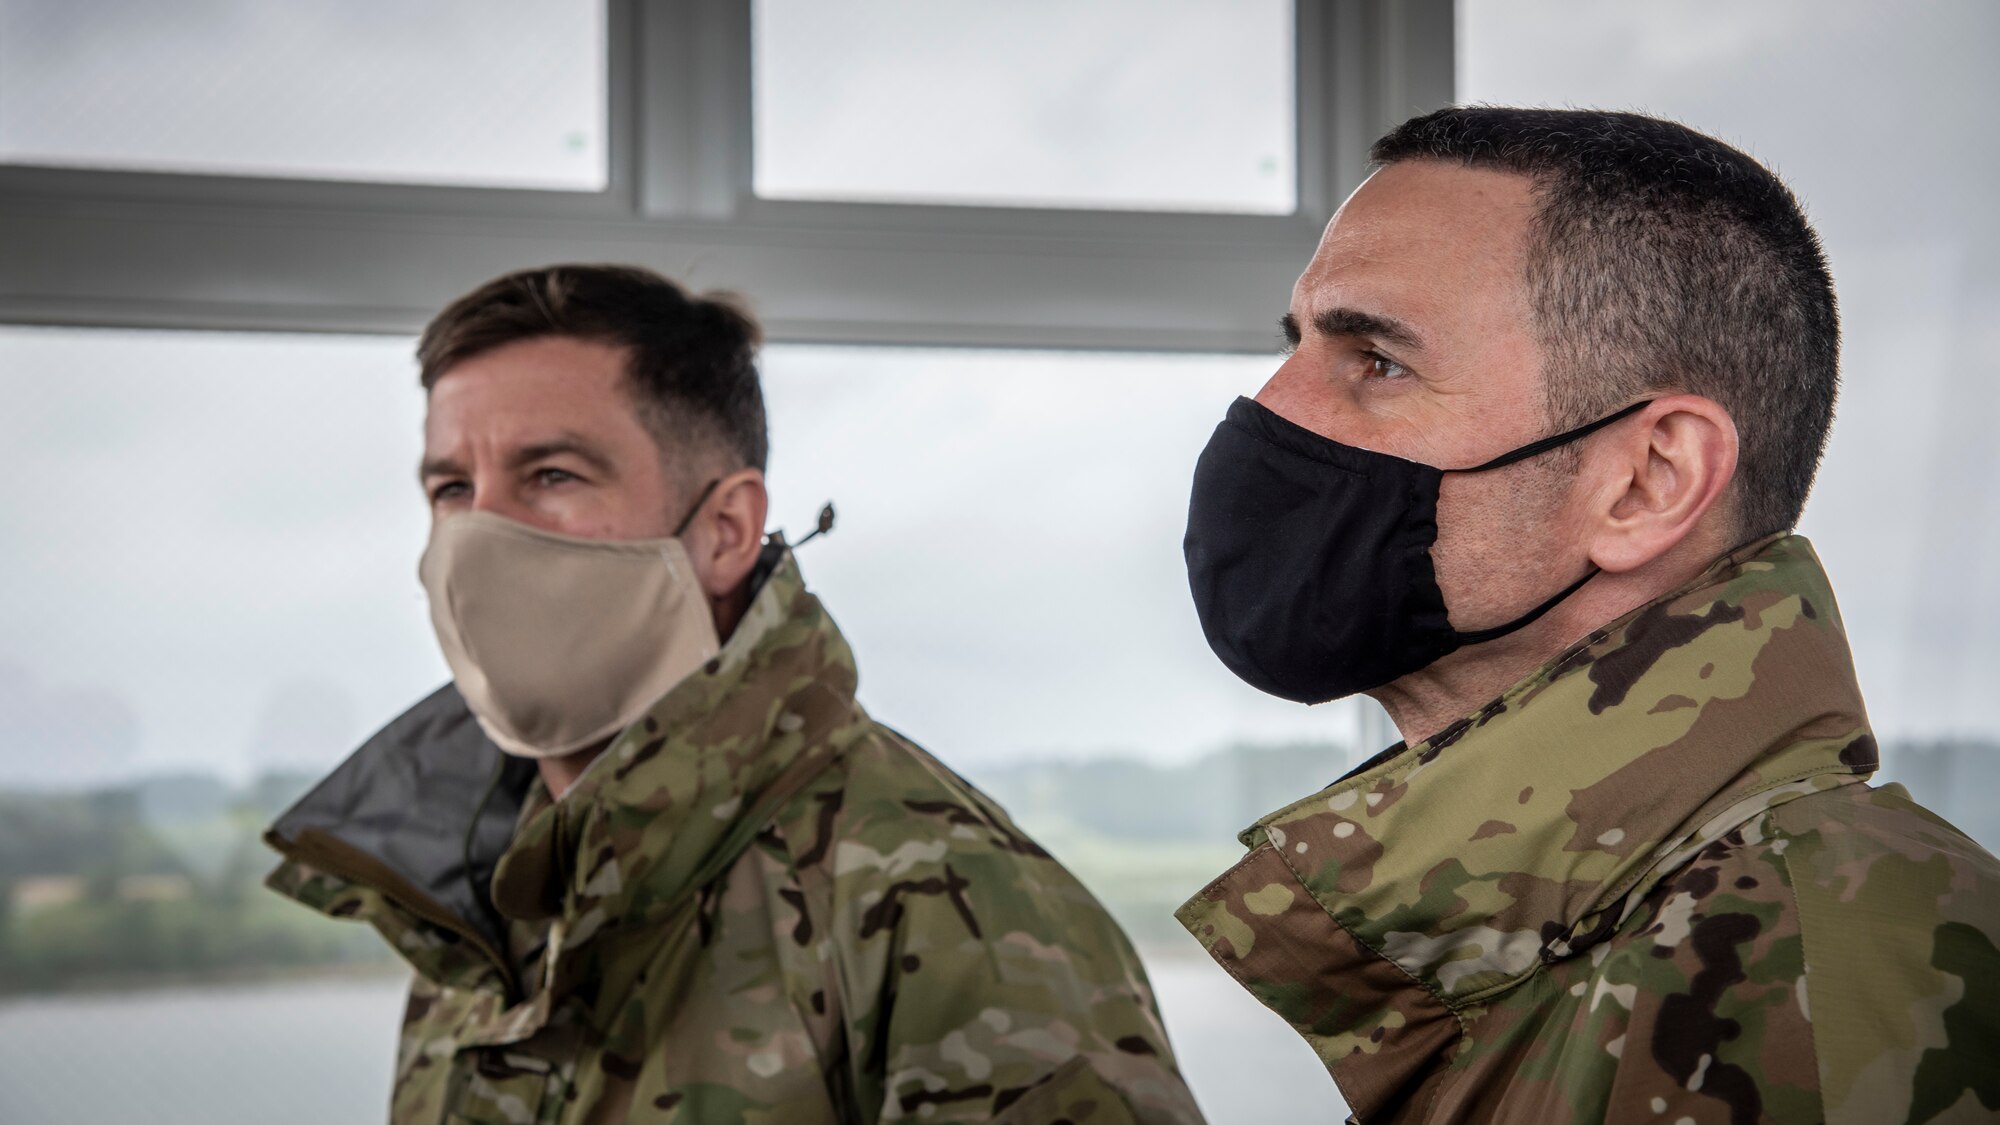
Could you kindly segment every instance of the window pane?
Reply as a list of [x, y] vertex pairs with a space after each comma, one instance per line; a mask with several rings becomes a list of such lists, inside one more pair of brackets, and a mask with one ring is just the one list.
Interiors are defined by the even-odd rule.
[[1201, 637], [1179, 550], [1194, 461], [1234, 395], [1253, 392], [1276, 366], [1276, 358], [781, 346], [764, 365], [771, 413], [773, 525], [805, 530], [827, 497], [840, 512], [836, 530], [800, 550], [801, 568], [855, 648], [864, 706], [975, 780], [1084, 880], [1123, 923], [1146, 956], [1177, 1054], [1196, 1095], [1214, 1122], [1269, 1122], [1302, 1105], [1322, 1106], [1338, 1121], [1337, 1094], [1310, 1049], [1192, 946], [1170, 911], [1242, 856], [1235, 832], [1344, 772], [1359, 710], [1346, 703], [1303, 709], [1250, 690], [1220, 666]]
[[[219, 1125], [380, 1120], [387, 1099], [403, 975], [371, 930], [323, 919], [258, 887], [273, 858], [258, 839], [259, 827], [387, 717], [444, 679], [412, 563], [426, 526], [412, 467], [419, 452], [422, 402], [408, 340], [0, 328], [0, 440], [28, 469], [0, 501], [0, 788], [0, 1121], [199, 1120]], [[109, 1078], [89, 1060], [124, 1060]], [[273, 977], [271, 984], [225, 984], [232, 977]]]
[[1991, 204], [1996, 149], [1982, 138], [2000, 87], [1989, 49], [2000, 37], [2000, 7], [1978, 0], [1889, 7], [1860, 0], [1735, 4], [1705, 0], [1610, 6], [1583, 0], [1459, 4], [1459, 100], [1631, 108], [1672, 117], [1728, 140], [1778, 170], [1800, 196], [1825, 242], [1841, 303], [1844, 384], [1830, 446], [1800, 530], [1812, 537], [1834, 580], [1889, 779], [1906, 780], [1921, 799], [1991, 848], [2000, 841], [2000, 717], [1986, 697], [2000, 671], [2000, 493], [1989, 487], [2000, 468], [1990, 420], [2000, 409], [2000, 219]]
[[251, 0], [111, 0], [82, 4], [59, 0], [0, 0], [0, 161], [24, 164], [482, 186], [598, 190], [606, 185], [604, 0], [435, 0], [420, 4], [359, 0], [270, 3]]
[[1293, 7], [1289, 0], [1096, 0], [1092, 3], [869, 0], [829, 5], [808, 0], [757, 0], [755, 7], [755, 189], [761, 197], [1288, 214], [1295, 208]]
[[[0, 1120], [145, 1120], [150, 1104], [199, 1105], [204, 1124], [372, 1119], [385, 1104], [403, 977], [372, 929], [324, 920], [255, 887], [271, 860], [255, 835], [265, 819], [372, 730], [445, 679], [414, 570], [427, 525], [414, 475], [423, 405], [407, 340], [0, 328], [0, 441], [29, 472], [0, 502], [0, 804]], [[800, 551], [801, 568], [857, 649], [864, 704], [985, 786], [1100, 894], [1141, 945], [1192, 1086], [1218, 1122], [1256, 1122], [1336, 1097], [1309, 1048], [1197, 951], [1168, 913], [1239, 856], [1234, 831], [1344, 771], [1356, 710], [1286, 705], [1241, 686], [1207, 652], [1186, 589], [1179, 548], [1192, 463], [1232, 397], [1261, 383], [1273, 358], [785, 347], [766, 353], [775, 525], [802, 532], [827, 497], [839, 504], [839, 527]], [[128, 1082], [95, 1081], [87, 1064], [108, 1054], [138, 1060]], [[195, 936], [174, 944], [149, 939], [147, 925]], [[241, 970], [271, 977], [257, 986], [222, 984]], [[360, 976], [330, 987], [326, 968]]]

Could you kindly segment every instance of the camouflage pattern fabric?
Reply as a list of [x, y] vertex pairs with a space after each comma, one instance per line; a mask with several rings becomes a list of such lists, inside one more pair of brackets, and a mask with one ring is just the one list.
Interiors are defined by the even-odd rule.
[[1249, 854], [1177, 914], [1226, 970], [1312, 1044], [1362, 1122], [1916, 1123], [2000, 1120], [2000, 862], [1911, 800], [1901, 787], [1866, 784], [1878, 763], [1832, 592], [1807, 541], [1781, 535], [1726, 556], [1693, 584], [1590, 635], [1488, 706], [1415, 747], [1397, 746], [1335, 784], [1265, 818], [1242, 835]]
[[513, 930], [513, 951], [493, 950], [398, 886], [372, 885], [363, 862], [345, 860], [338, 875], [295, 848], [270, 885], [319, 911], [373, 922], [417, 970], [403, 1030], [391, 1118], [400, 1123], [676, 1122], [700, 1125], [899, 1121], [1110, 1124], [1201, 1120], [1176, 1068], [1145, 973], [1124, 935], [1087, 891], [975, 788], [860, 710], [852, 653], [786, 554], [721, 654], [615, 740], [559, 802], [535, 792], [493, 880], [492, 898]]

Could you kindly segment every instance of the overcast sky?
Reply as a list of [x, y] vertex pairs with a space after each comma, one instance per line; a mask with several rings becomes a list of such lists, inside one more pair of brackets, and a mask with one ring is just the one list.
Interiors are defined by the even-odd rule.
[[[0, 439], [17, 463], [0, 519], [0, 783], [70, 783], [173, 767], [323, 766], [443, 678], [413, 572], [426, 523], [412, 476], [422, 406], [406, 340], [0, 329]], [[802, 554], [805, 571], [859, 650], [863, 699], [879, 717], [971, 768], [1030, 755], [1118, 752], [1171, 761], [1238, 739], [1351, 736], [1352, 708], [1301, 708], [1255, 695], [1222, 670], [1199, 640], [1178, 549], [1192, 459], [1233, 395], [1256, 389], [1275, 357], [1160, 357], [779, 347], [767, 355], [777, 525], [804, 528], [825, 497], [840, 503], [840, 528]], [[1470, 4], [1461, 23], [1461, 95], [1469, 99], [1644, 108], [1680, 117], [1741, 144], [1789, 177], [1828, 240], [1847, 324], [1846, 387], [1830, 456], [1805, 523], [1833, 572], [1878, 726], [1887, 737], [2000, 731], [1981, 690], [2000, 674], [2000, 560], [1989, 431], [2000, 384], [2000, 234], [1985, 202], [1999, 168], [1983, 120], [2000, 91], [1988, 54], [2000, 37], [2000, 8], [1973, 1], [1894, 8], [1856, 3], [1568, 3]], [[1066, 87], [1021, 89], [1030, 122], [1069, 115]], [[894, 94], [894, 76], [824, 89], [865, 109]], [[1023, 37], [1012, 48], [1082, 50]], [[1263, 96], [1246, 88], [1240, 115]]]
[[[0, 363], [11, 405], [1, 437], [32, 464], [33, 489], [8, 495], [0, 551], [11, 580], [0, 611], [0, 777], [81, 780], [111, 772], [203, 763], [238, 773], [264, 765], [322, 765], [443, 678], [414, 570], [427, 525], [414, 478], [422, 405], [406, 340], [15, 329], [0, 331]], [[1116, 751], [1174, 759], [1241, 738], [1346, 737], [1353, 720], [1341, 706], [1309, 711], [1258, 695], [1212, 665], [1189, 605], [1177, 552], [1191, 463], [1231, 396], [1256, 388], [1270, 364], [1264, 357], [1116, 356], [775, 347], [765, 359], [773, 436], [774, 526], [805, 529], [826, 497], [838, 502], [837, 530], [803, 550], [801, 565], [859, 651], [863, 700], [883, 719], [961, 761], [995, 763], [1021, 755]], [[46, 759], [25, 751], [50, 744], [70, 749]]]
[[0, 157], [28, 162], [429, 182], [596, 190], [605, 183], [603, 4], [598, 0], [344, 0], [327, 3], [264, 3], [242, 0], [0, 0]]

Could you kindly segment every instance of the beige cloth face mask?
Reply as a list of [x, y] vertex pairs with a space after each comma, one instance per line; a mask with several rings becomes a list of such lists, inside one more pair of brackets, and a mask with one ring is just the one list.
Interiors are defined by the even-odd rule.
[[437, 637], [460, 692], [484, 731], [504, 752], [541, 759], [571, 753], [617, 733], [640, 717], [687, 676], [718, 654], [720, 646], [711, 611], [681, 539], [593, 540], [548, 532], [484, 511], [437, 519], [419, 568]]

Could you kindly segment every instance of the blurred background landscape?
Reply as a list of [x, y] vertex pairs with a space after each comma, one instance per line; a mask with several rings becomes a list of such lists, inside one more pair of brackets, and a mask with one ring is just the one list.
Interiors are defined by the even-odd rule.
[[[249, 979], [399, 963], [369, 927], [329, 921], [258, 889], [274, 858], [257, 838], [263, 827], [318, 778], [300, 773], [268, 773], [237, 787], [212, 774], [181, 773], [79, 791], [0, 793], [0, 991], [19, 993]], [[1168, 769], [1134, 758], [1085, 758], [994, 768], [976, 779], [1041, 841], [1074, 869], [1142, 943], [1196, 952], [1171, 911], [1241, 854], [1233, 834], [1298, 795], [1301, 778], [1334, 779], [1346, 755], [1337, 744], [1299, 744], [1274, 747], [1234, 747]]]
[[[400, 963], [369, 927], [330, 921], [259, 889], [274, 857], [257, 838], [263, 827], [318, 779], [303, 773], [268, 773], [238, 787], [210, 774], [184, 772], [74, 792], [0, 792], [0, 995], [321, 976], [353, 970], [397, 974]], [[1089, 757], [989, 767], [972, 779], [1013, 813], [1026, 830], [1075, 872], [1153, 958], [1200, 955], [1172, 917], [1173, 910], [1241, 856], [1235, 833], [1343, 773], [1351, 757], [1341, 743], [1232, 746], [1171, 767], [1132, 757]], [[2000, 746], [1972, 741], [1888, 746], [1887, 758], [1917, 798], [1988, 846], [2000, 838]]]

